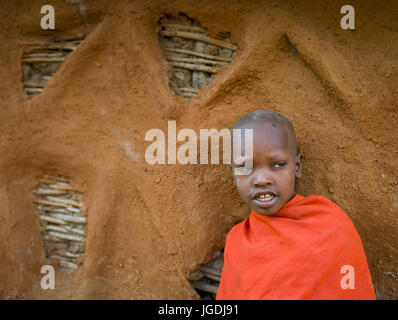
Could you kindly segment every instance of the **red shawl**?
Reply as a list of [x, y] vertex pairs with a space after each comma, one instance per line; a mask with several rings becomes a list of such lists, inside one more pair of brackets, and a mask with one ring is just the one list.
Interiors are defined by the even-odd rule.
[[265, 216], [253, 211], [248, 218], [231, 229], [227, 236], [224, 257], [224, 265], [220, 284], [216, 298], [221, 300], [248, 299], [376, 299], [361, 239], [349, 217], [334, 203], [321, 196], [304, 197], [297, 195], [272, 216]]

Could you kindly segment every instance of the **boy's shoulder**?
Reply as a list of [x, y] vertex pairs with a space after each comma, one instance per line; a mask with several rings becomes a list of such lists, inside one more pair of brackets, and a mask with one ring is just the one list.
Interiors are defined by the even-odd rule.
[[309, 195], [311, 196], [303, 197], [306, 205], [313, 206], [318, 214], [322, 215], [327, 213], [329, 218], [340, 220], [347, 222], [352, 222], [348, 215], [344, 212], [342, 208], [334, 202], [327, 198], [321, 195]]
[[[354, 227], [355, 231], [355, 227], [351, 219], [345, 212], [341, 207], [331, 200], [321, 195], [310, 195], [306, 197], [300, 196], [300, 200], [296, 204], [297, 207], [308, 207], [308, 213], [309, 219], [319, 220], [323, 220], [325, 225], [325, 229], [327, 229], [331, 232], [345, 232]], [[303, 218], [306, 216], [304, 214]]]

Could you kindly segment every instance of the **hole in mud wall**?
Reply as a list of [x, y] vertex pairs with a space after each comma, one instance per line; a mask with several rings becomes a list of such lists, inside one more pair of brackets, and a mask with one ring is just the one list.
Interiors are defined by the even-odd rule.
[[39, 183], [33, 191], [34, 197], [34, 203], [38, 212], [38, 218], [44, 245], [45, 253], [46, 257], [50, 263], [57, 265], [61, 270], [70, 269], [77, 269], [83, 262], [83, 257], [85, 249], [87, 219], [83, 212], [83, 206], [78, 191], [72, 187], [68, 181], [62, 178], [53, 179], [47, 177], [39, 180]]
[[286, 34], [284, 34], [279, 40], [279, 46], [281, 50], [285, 52], [289, 52], [294, 55], [296, 56], [300, 53], [298, 51], [291, 42]]
[[67, 40], [69, 41], [55, 42], [43, 44], [38, 44], [37, 47], [30, 51], [23, 54], [22, 61], [22, 79], [24, 92], [30, 97], [37, 94], [40, 94], [47, 83], [59, 68], [69, 53], [75, 50], [83, 40]]
[[198, 269], [192, 272], [189, 277], [189, 281], [201, 298], [203, 300], [215, 300], [219, 284], [220, 284], [221, 276], [222, 271], [224, 262], [224, 250], [215, 252], [211, 261], [207, 264], [198, 268]]
[[232, 60], [237, 50], [237, 46], [231, 42], [229, 33], [224, 33], [218, 34], [217, 38], [209, 37], [207, 29], [203, 27], [200, 23], [184, 14], [180, 14], [177, 18], [170, 15], [166, 15], [160, 18], [158, 22], [160, 30], [159, 33], [159, 42], [164, 51], [167, 61], [172, 65], [172, 72], [169, 76], [169, 84], [175, 94], [189, 98], [196, 97], [200, 88], [209, 84], [217, 73], [219, 67], [229, 64]]

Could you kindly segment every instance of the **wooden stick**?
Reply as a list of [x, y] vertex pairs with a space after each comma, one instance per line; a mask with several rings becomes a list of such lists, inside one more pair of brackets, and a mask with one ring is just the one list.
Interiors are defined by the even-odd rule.
[[203, 274], [205, 277], [210, 279], [213, 280], [220, 282], [221, 281], [221, 277], [219, 276], [214, 275], [210, 273], [204, 272], [203, 273]]
[[60, 262], [61, 260], [64, 261], [73, 262], [75, 259], [71, 257], [68, 257], [56, 254], [53, 254], [48, 258], [53, 259], [58, 259]]
[[62, 186], [54, 184], [50, 185], [50, 187], [51, 187], [58, 190], [67, 191], [73, 191], [77, 192], [78, 191], [74, 188], [70, 186]]
[[235, 51], [237, 50], [237, 48], [234, 44], [220, 40], [216, 39], [200, 34], [182, 31], [162, 31], [160, 32], [162, 36], [171, 37], [177, 37], [194, 40], [203, 42], [217, 46], [229, 49]]
[[200, 33], [205, 33], [208, 31], [200, 27], [196, 26], [185, 25], [179, 24], [165, 24], [161, 26], [163, 27], [180, 30], [193, 31], [202, 32]]
[[35, 199], [34, 202], [37, 203], [49, 206], [58, 207], [60, 207], [65, 208], [66, 206], [65, 204], [61, 203], [57, 203], [41, 200]]
[[200, 270], [204, 272], [218, 276], [221, 276], [221, 272], [220, 272], [217, 270], [213, 268], [206, 266], [205, 266], [200, 269]]
[[77, 234], [85, 236], [86, 234], [85, 230], [80, 229], [76, 228], [73, 228], [69, 226], [67, 226], [64, 228], [68, 230], [67, 231]]
[[199, 271], [197, 270], [192, 272], [191, 272], [188, 279], [191, 281], [197, 281], [202, 279], [204, 275]]
[[85, 224], [87, 220], [86, 221], [86, 217], [72, 216], [67, 215], [63, 214], [60, 214], [56, 213], [57, 214], [52, 214], [52, 216], [56, 217], [54, 218], [58, 218], [68, 222], [71, 222], [81, 224]]
[[83, 255], [81, 254], [75, 254], [68, 252], [59, 251], [55, 251], [55, 255], [56, 254], [63, 257], [73, 258], [77, 258]]
[[57, 49], [61, 50], [72, 51], [76, 49], [82, 42], [84, 40], [71, 40], [73, 41], [53, 42], [44, 42], [46, 43], [41, 42], [31, 43], [31, 44], [37, 46], [32, 51], [36, 52], [41, 51], [43, 51], [47, 49]]
[[77, 234], [83, 235], [86, 236], [86, 231], [84, 230], [79, 229], [75, 228], [71, 228], [71, 232]]
[[191, 55], [200, 57], [212, 60], [216, 60], [221, 61], [230, 62], [234, 59], [227, 57], [216, 56], [200, 53], [194, 51], [181, 49], [169, 48], [165, 47], [167, 48], [164, 48], [165, 51], [179, 53]]
[[63, 57], [30, 57], [28, 58], [22, 58], [22, 62], [28, 63], [41, 62], [52, 62], [50, 63], [57, 62], [62, 62], [66, 59]]
[[196, 63], [194, 64], [200, 63], [214, 65], [225, 65], [228, 63], [217, 61], [204, 59], [188, 58], [183, 58], [169, 55], [165, 58], [169, 61], [185, 62], [192, 63]]
[[51, 43], [48, 43], [44, 44], [41, 44], [42, 48], [51, 49], [70, 50], [74, 50], [79, 46], [82, 41], [72, 41], [70, 42]]
[[79, 208], [67, 207], [66, 210], [73, 213], [80, 213], [81, 211]]
[[63, 178], [57, 178], [56, 180], [59, 185], [66, 186], [70, 186], [68, 182], [68, 181]]
[[26, 88], [44, 88], [45, 86], [45, 84], [44, 83], [32, 82], [23, 82], [23, 86]]
[[39, 189], [37, 190], [33, 190], [33, 194], [34, 193], [38, 195], [62, 195], [68, 193], [65, 191], [57, 190], [43, 189]]
[[208, 283], [202, 280], [200, 280], [191, 283], [194, 288], [210, 293], [215, 294], [217, 294], [218, 287], [214, 285]]
[[63, 260], [59, 260], [59, 265], [63, 267], [65, 267], [71, 269], [77, 269], [78, 267], [78, 265], [74, 263]]
[[216, 74], [217, 72], [216, 70], [210, 67], [202, 65], [198, 65], [180, 62], [171, 62], [170, 64], [175, 67], [191, 70], [195, 71], [199, 71]]
[[52, 225], [47, 225], [46, 228], [46, 230], [55, 231], [68, 234], [69, 233], [67, 229], [65, 228]]
[[75, 207], [81, 208], [81, 204], [75, 201], [61, 198], [58, 197], [48, 196], [48, 199], [56, 202], [63, 203], [69, 205], [71, 205]]
[[44, 90], [41, 88], [24, 88], [24, 91], [29, 94], [33, 94], [40, 93]]
[[44, 57], [48, 58], [61, 57], [65, 57], [65, 54], [62, 52], [31, 52], [29, 53], [25, 53], [23, 56], [23, 58], [29, 58]]
[[196, 94], [198, 93], [196, 89], [190, 88], [178, 88], [179, 90], [183, 92], [187, 92]]
[[42, 220], [53, 223], [61, 225], [65, 225], [65, 222], [63, 220], [51, 217], [45, 215], [41, 215], [40, 214], [39, 219]]
[[60, 239], [68, 240], [73, 241], [84, 242], [86, 239], [83, 237], [82, 237], [75, 235], [65, 234], [53, 231], [49, 231], [49, 235], [55, 236], [56, 237]]
[[[62, 208], [52, 207], [44, 207], [40, 205], [38, 205], [37, 208], [40, 212], [44, 211], [48, 211], [50, 213], [61, 213], [68, 214], [70, 213], [66, 210]], [[43, 213], [44, 215], [46, 214], [44, 213]]]
[[188, 98], [192, 98], [197, 97], [197, 94], [190, 93], [186, 92], [181, 92], [180, 95]]

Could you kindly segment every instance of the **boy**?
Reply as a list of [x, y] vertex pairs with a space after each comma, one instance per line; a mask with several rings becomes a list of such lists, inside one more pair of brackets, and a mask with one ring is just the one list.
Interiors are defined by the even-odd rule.
[[351, 220], [337, 205], [323, 197], [314, 195], [305, 197], [295, 193], [295, 178], [301, 178], [303, 156], [298, 150], [294, 128], [289, 120], [275, 112], [264, 110], [259, 110], [247, 114], [234, 125], [234, 129], [253, 129], [253, 166], [247, 169], [244, 163], [232, 163], [234, 180], [241, 197], [249, 206], [252, 211], [249, 217], [231, 229], [227, 236], [224, 257], [224, 265], [220, 284], [216, 299], [376, 299], [373, 286], [361, 240]]

